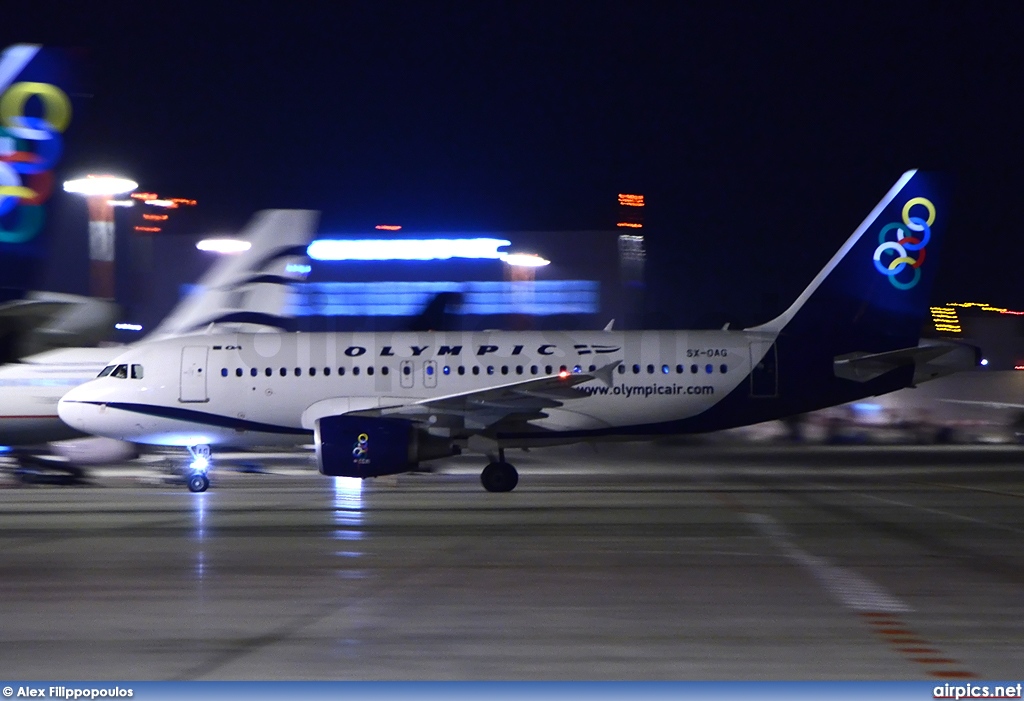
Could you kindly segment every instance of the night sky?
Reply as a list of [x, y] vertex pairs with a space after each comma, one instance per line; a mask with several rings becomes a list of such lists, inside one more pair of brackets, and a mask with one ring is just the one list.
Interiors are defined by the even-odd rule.
[[[395, 223], [421, 231], [608, 229], [617, 221], [617, 192], [645, 193], [648, 270], [647, 325], [700, 324], [719, 317], [752, 324], [783, 308], [797, 295], [905, 169], [948, 170], [957, 192], [934, 301], [973, 299], [1024, 310], [1024, 240], [1010, 216], [1022, 200], [1024, 7], [1018, 3], [939, 2], [833, 3], [534, 3], [489, 1], [469, 3], [234, 3], [217, 10], [198, 4], [88, 3], [24, 3], [4, 10], [0, 47], [21, 41], [86, 49], [90, 85], [66, 137], [59, 178], [110, 167], [134, 178], [145, 188], [200, 201], [191, 219], [198, 232], [239, 228], [258, 208], [299, 207], [323, 210], [322, 231], [371, 231], [375, 223]], [[52, 201], [48, 240], [60, 240], [54, 227], [85, 226], [82, 203], [60, 192]], [[54, 245], [38, 269], [38, 286], [74, 286]]]

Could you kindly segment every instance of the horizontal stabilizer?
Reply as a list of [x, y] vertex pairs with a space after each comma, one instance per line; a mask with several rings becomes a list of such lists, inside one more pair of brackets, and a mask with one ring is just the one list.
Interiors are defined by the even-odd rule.
[[960, 343], [931, 340], [923, 342], [918, 346], [879, 353], [855, 352], [836, 357], [833, 364], [835, 376], [841, 378], [859, 382], [867, 382], [898, 368], [912, 365], [922, 368], [928, 368], [928, 379], [972, 368], [975, 363], [976, 351], [974, 347]]

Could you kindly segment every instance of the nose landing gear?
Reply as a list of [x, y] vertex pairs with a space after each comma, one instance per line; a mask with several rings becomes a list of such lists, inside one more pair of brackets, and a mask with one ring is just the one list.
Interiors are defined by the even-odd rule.
[[211, 453], [209, 445], [188, 446], [189, 453], [192, 457], [192, 461], [189, 467], [191, 473], [187, 480], [187, 484], [189, 491], [195, 493], [204, 492], [208, 489], [210, 482], [208, 475]]

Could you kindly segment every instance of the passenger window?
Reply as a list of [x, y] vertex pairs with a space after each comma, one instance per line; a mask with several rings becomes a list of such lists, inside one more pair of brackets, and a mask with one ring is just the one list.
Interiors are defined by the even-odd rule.
[[374, 367], [372, 366], [368, 366], [366, 370], [367, 374], [372, 376], [374, 373]]
[[617, 367], [619, 374], [623, 374], [627, 371], [624, 365], [620, 363]]
[[676, 373], [679, 374], [683, 374], [685, 370], [683, 365], [680, 364], [676, 366]]
[[695, 363], [690, 366], [690, 370], [692, 374], [696, 374], [698, 371], [698, 367]]
[[475, 365], [472, 369], [472, 374], [475, 375], [479, 375], [480, 373], [480, 367]]
[[668, 365], [663, 365], [662, 368], [662, 373], [666, 375], [670, 373], [670, 369]]
[[331, 368], [329, 367], [325, 367], [322, 373], [326, 376], [330, 376], [331, 372]]
[[487, 374], [489, 375], [493, 375], [494, 373], [494, 366], [487, 366]]
[[252, 377], [256, 377], [258, 373], [258, 369], [254, 367], [250, 369], [250, 376]]
[[518, 375], [522, 375], [524, 370], [523, 366], [516, 366], [516, 374]]
[[635, 363], [632, 367], [633, 374], [639, 374], [641, 370], [640, 365]]
[[389, 370], [388, 366], [383, 366], [381, 369], [381, 373], [384, 375], [388, 375], [389, 374]]
[[410, 366], [409, 365], [405, 365], [402, 369], [403, 374], [407, 376], [411, 374], [412, 371]]
[[227, 377], [228, 375], [228, 369], [223, 367], [221, 373], [222, 377]]
[[360, 369], [357, 365], [352, 368], [352, 374], [356, 376], [360, 375]]
[[723, 374], [727, 373], [727, 366], [726, 364], [722, 364], [721, 366], [720, 364], [720, 372]]
[[140, 364], [133, 364], [131, 367], [131, 375], [132, 379], [143, 379], [143, 366]]
[[501, 374], [503, 375], [507, 375], [509, 371], [509, 370], [508, 366], [501, 366]]
[[432, 376], [434, 373], [434, 368], [433, 366], [428, 364], [425, 368], [425, 371], [428, 376]]
[[345, 374], [345, 368], [343, 367], [339, 367], [338, 370], [338, 375], [340, 376], [344, 376]]
[[243, 372], [241, 368], [236, 368], [236, 369], [235, 373], [236, 377], [242, 377]]
[[575, 365], [573, 368], [573, 373], [577, 374], [582, 372], [582, 367], [579, 365]]
[[450, 371], [450, 367], [446, 365], [445, 367], [444, 365], [442, 371], [445, 376], [450, 375], [451, 369]]
[[311, 367], [309, 370], [309, 376], [313, 377], [314, 376], [316, 375], [316, 369], [315, 367]]
[[534, 365], [533, 364], [530, 368], [530, 370], [532, 375], [537, 375], [539, 371], [539, 370], [538, 366]]
[[563, 373], [567, 372], [567, 367], [563, 365], [559, 367], [559, 373]]
[[112, 371], [111, 376], [120, 379], [127, 379], [128, 375], [128, 369], [126, 364], [116, 365], [116, 368]]
[[655, 368], [653, 364], [648, 364], [647, 367], [647, 373], [650, 374], [654, 374]]
[[285, 377], [287, 374], [287, 369], [283, 367], [281, 368], [280, 369], [280, 376]]
[[597, 368], [596, 367], [595, 365], [590, 365], [589, 368], [588, 372], [595, 372]]
[[[105, 377], [111, 374], [115, 367], [114, 365], [110, 365], [103, 368], [97, 377], [100, 378]], [[226, 375], [226, 369], [222, 372]]]
[[553, 368], [551, 365], [547, 365], [546, 367], [545, 365], [545, 374], [550, 376], [553, 372]]
[[301, 368], [296, 367], [295, 369], [294, 367], [294, 375], [297, 377], [301, 376]]
[[265, 375], [268, 377], [272, 376], [272, 370], [270, 367], [266, 367], [268, 368], [265, 368]]
[[460, 375], [464, 375], [465, 373], [465, 367], [463, 366], [459, 366], [458, 369], [458, 374]]
[[707, 364], [705, 368], [706, 373], [708, 374], [712, 374], [713, 372], [713, 365], [709, 364]]

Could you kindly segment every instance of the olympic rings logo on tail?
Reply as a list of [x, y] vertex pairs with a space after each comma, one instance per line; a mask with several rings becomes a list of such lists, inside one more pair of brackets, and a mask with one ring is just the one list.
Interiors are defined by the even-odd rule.
[[[930, 232], [936, 216], [936, 209], [931, 201], [923, 197], [916, 197], [907, 201], [902, 210], [902, 222], [893, 222], [883, 226], [879, 234], [879, 245], [875, 250], [873, 256], [874, 265], [878, 272], [888, 277], [891, 284], [899, 290], [909, 290], [918, 284], [921, 275], [920, 268], [925, 261], [926, 247], [930, 240]], [[926, 218], [912, 215], [914, 207], [925, 207]], [[895, 240], [887, 240], [891, 232], [895, 232]], [[911, 270], [910, 279], [903, 271]]]

